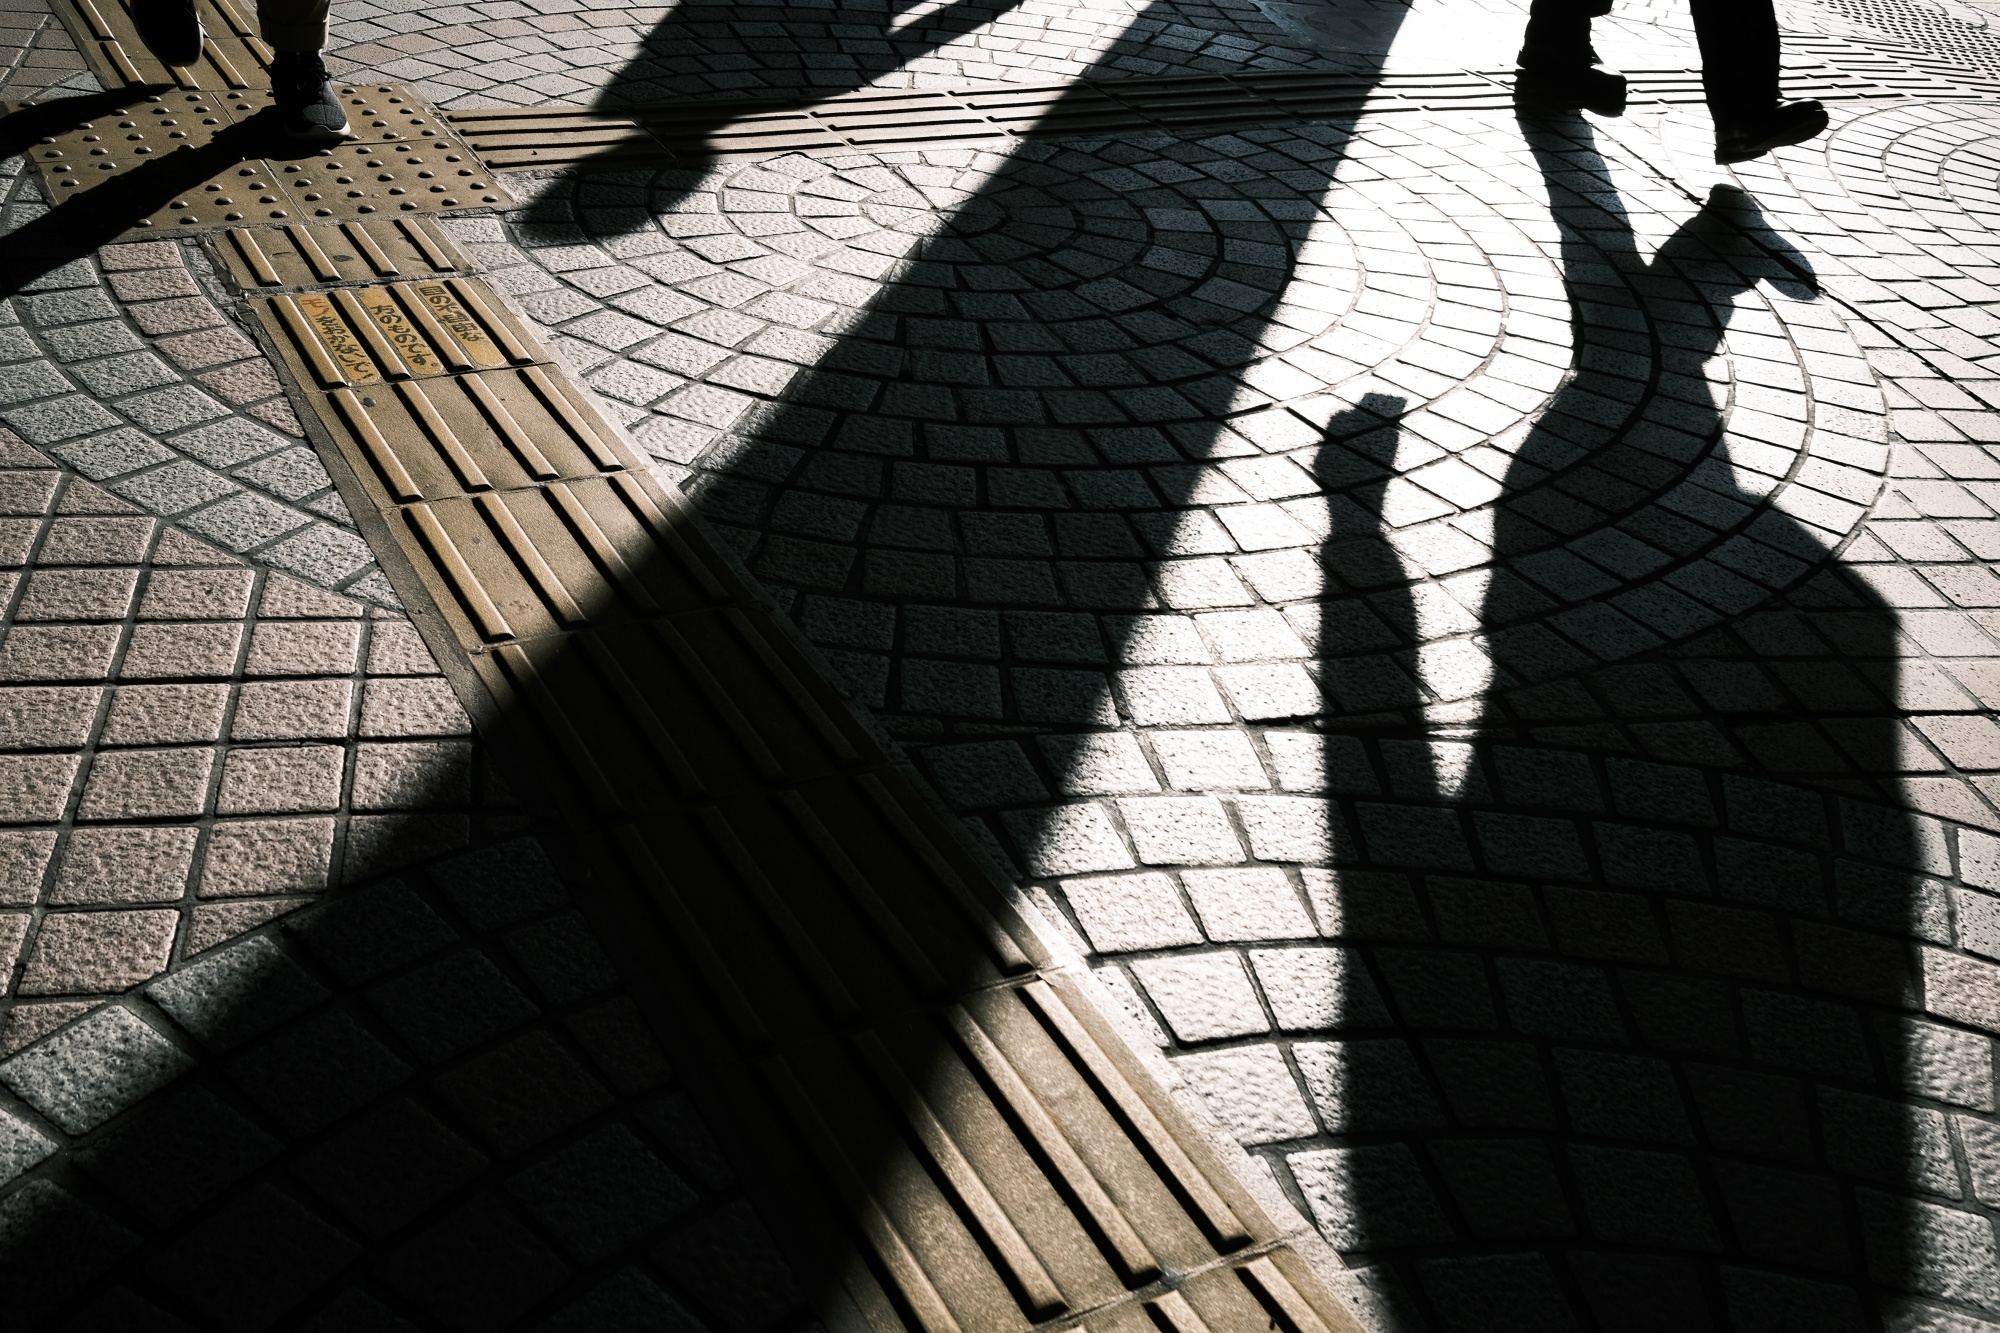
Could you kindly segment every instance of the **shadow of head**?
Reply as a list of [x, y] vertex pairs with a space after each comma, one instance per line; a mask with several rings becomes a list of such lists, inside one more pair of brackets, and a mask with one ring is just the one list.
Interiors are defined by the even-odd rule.
[[1735, 273], [1769, 283], [1778, 294], [1791, 301], [1815, 301], [1821, 295], [1817, 277], [1809, 261], [1782, 232], [1768, 223], [1755, 196], [1733, 184], [1715, 183], [1699, 211], [1657, 251], [1653, 265], [1716, 254], [1730, 255]]

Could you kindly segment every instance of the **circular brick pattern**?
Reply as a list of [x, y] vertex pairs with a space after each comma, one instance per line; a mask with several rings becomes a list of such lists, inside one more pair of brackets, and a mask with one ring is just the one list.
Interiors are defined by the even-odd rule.
[[[569, 335], [599, 389], [631, 405], [640, 436], [740, 499], [756, 489], [757, 517], [732, 500], [714, 512], [773, 532], [754, 562], [769, 581], [810, 589], [1121, 613], [1277, 604], [1315, 648], [1337, 711], [1410, 703], [1412, 671], [1433, 701], [1475, 695], [1495, 674], [1531, 680], [1686, 638], [1807, 577], [1849, 536], [1879, 489], [1886, 456], [1881, 400], [1854, 340], [1794, 263], [1753, 246], [1754, 205], [1728, 192], [1698, 210], [1641, 182], [1620, 181], [1628, 212], [1592, 210], [1609, 180], [1558, 160], [1577, 147], [1553, 136], [1536, 149], [1571, 202], [1565, 231], [1501, 169], [1384, 178], [1363, 155], [1329, 194], [1320, 170], [1343, 136], [1329, 130], [1028, 146], [1010, 160], [963, 152], [780, 161], [650, 179], [644, 196], [678, 244], [633, 261], [664, 285], [612, 298], [631, 318], [544, 292], [528, 296], [531, 311]], [[631, 210], [594, 208], [606, 187], [583, 184], [576, 199], [585, 234], [622, 253], [667, 243]], [[570, 245], [542, 252], [586, 293], [602, 292], [602, 269]], [[1832, 403], [1815, 393], [1808, 356], [1849, 368]], [[870, 574], [892, 548], [912, 553], [906, 579]], [[920, 570], [954, 548], [968, 556], [957, 574]], [[1082, 532], [1139, 532], [1092, 550]], [[1139, 553], [1155, 558], [1142, 589], [1128, 574]]]
[[[0, 311], [0, 372], [11, 384], [0, 405], [0, 423], [37, 448], [133, 505], [235, 555], [380, 606], [394, 607], [397, 601], [297, 420], [269, 360], [236, 320], [207, 262], [181, 240], [169, 238], [105, 246], [92, 256], [74, 259], [33, 280]], [[7, 225], [22, 227], [47, 212], [37, 183], [23, 172], [5, 183]]]
[[[1851, 122], [1835, 135], [1828, 152], [1848, 173], [1878, 177], [1895, 190], [1902, 202], [1937, 227], [1955, 230], [1966, 240], [1991, 231], [2000, 219], [2000, 188], [1996, 188], [1996, 173], [2000, 173], [2000, 116], [1954, 107], [1910, 107]], [[1884, 145], [1880, 141], [1884, 135], [1894, 136]]]

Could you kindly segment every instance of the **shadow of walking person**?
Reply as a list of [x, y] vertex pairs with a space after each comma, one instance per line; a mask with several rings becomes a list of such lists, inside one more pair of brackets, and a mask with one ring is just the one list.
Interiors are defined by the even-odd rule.
[[685, 98], [749, 96], [804, 103], [859, 89], [975, 31], [1014, 10], [1020, 0], [955, 0], [939, 6], [924, 0], [885, 0], [881, 3], [824, 9], [780, 8], [747, 11], [744, 7], [700, 3], [675, 5], [643, 41], [639, 53], [615, 75], [598, 96], [597, 105], [609, 107]]
[[[1964, 1036], [1913, 1021], [1912, 945], [1934, 931], [1920, 832], [1899, 806], [1897, 618], [1874, 591], [1827, 558], [1833, 540], [1772, 499], [1804, 474], [1833, 413], [1809, 400], [1809, 380], [1757, 355], [1761, 338], [1800, 337], [1756, 290], [1766, 282], [1786, 304], [1814, 301], [1810, 267], [1762, 223], [1753, 199], [1723, 187], [1648, 255], [1582, 120], [1523, 124], [1550, 193], [1574, 335], [1574, 368], [1518, 448], [1493, 518], [1492, 562], [1480, 619], [1495, 682], [1464, 778], [1432, 794], [1456, 851], [1408, 878], [1421, 914], [1366, 951], [1390, 1003], [1376, 1018], [1404, 1077], [1370, 1077], [1355, 1059], [1345, 1089], [1354, 1144], [1344, 1159], [1355, 1246], [1396, 1271], [1414, 1312], [1448, 1332], [1872, 1329], [1876, 1303], [1912, 1289], [1963, 1299], [1971, 1278], [1938, 1277], [1938, 1222], [1912, 1194], [1958, 1195], [1943, 1116], [1911, 1073], [1923, 1042], [1964, 1045]], [[1388, 863], [1390, 816], [1361, 813], [1373, 862]], [[1350, 875], [1348, 910], [1367, 919], [1380, 875]], [[1879, 442], [1846, 441], [1843, 447], [1885, 466]]]

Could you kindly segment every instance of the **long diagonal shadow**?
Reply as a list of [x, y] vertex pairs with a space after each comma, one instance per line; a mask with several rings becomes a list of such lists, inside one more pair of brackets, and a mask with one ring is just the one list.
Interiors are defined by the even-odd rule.
[[[909, 1308], [879, 1264], [827, 1252], [867, 1253], [867, 1237], [814, 1202], [789, 1169], [814, 1170], [775, 1111], [743, 1116], [731, 1082], [756, 1076], [718, 1032], [697, 966], [661, 967], [691, 944], [655, 921], [632, 933], [581, 864], [605, 846], [607, 827], [587, 812], [556, 833], [573, 889], [652, 1010], [655, 1031], [769, 1226], [790, 1249], [796, 1284], [743, 1209], [719, 1207], [693, 1236], [668, 1230], [679, 1192], [652, 1171], [644, 1204], [584, 1218], [631, 1152], [594, 1160], [566, 1216], [562, 1199], [575, 1159], [549, 1157], [547, 1120], [593, 1122], [607, 1103], [573, 1051], [593, 1040], [566, 1031], [522, 1038], [497, 1025], [508, 1011], [532, 1014], [486, 963], [458, 957], [436, 977], [425, 960], [446, 947], [432, 918], [509, 931], [527, 902], [559, 908], [531, 854], [487, 859], [472, 879], [435, 871], [417, 894], [394, 882], [340, 898], [290, 932], [301, 951], [235, 953], [247, 974], [192, 982], [165, 1012], [193, 1038], [146, 1076], [165, 1079], [192, 1060], [215, 1092], [177, 1099], [177, 1120], [150, 1101], [107, 1127], [80, 1112], [78, 1133], [103, 1135], [82, 1209], [53, 1185], [10, 1216], [7, 1246], [16, 1263], [46, 1263], [78, 1237], [102, 1247], [41, 1295], [52, 1318], [119, 1278], [151, 1291], [150, 1274], [170, 1274], [162, 1304], [217, 1326], [257, 1328], [323, 1316], [327, 1326], [399, 1319], [426, 1328], [538, 1328], [566, 1302], [657, 1243], [680, 1291], [721, 1327], [801, 1327], [800, 1291], [837, 1327], [941, 1327], [931, 1311]], [[1173, 521], [1191, 504], [1192, 467], [1134, 503], [1132, 463], [1207, 461], [1238, 381], [1272, 333], [1316, 199], [1338, 162], [1347, 127], [1335, 121], [1317, 131], [1284, 199], [1242, 192], [1218, 166], [1191, 195], [1214, 206], [1150, 219], [1145, 184], [1083, 179], [1058, 143], [1032, 143], [959, 209], [956, 227], [915, 247], [915, 260], [813, 370], [770, 404], [745, 440], [800, 468], [877, 464], [882, 449], [944, 472], [1003, 447], [1007, 463], [1056, 483], [1067, 472], [1087, 504], [1016, 497], [1007, 515], [1057, 529], [1080, 569], [1070, 605], [1117, 619], [1147, 608], [1130, 551], [1101, 519], [1138, 508]], [[716, 890], [736, 873], [685, 801], [657, 821], [688, 832], [669, 871], [698, 894], [701, 918], [727, 951], [771, 948], [758, 999], [802, 1014], [796, 1060], [836, 1069], [851, 1025], [795, 959], [835, 950], [864, 1001], [898, 993], [907, 977], [895, 934], [846, 913], [840, 893], [791, 904], [796, 920]], [[1017, 421], [1013, 374], [1060, 363], [1090, 378], [1129, 352], [1137, 381], [1117, 386], [1150, 424], [1103, 416], [1090, 433]], [[870, 597], [915, 621], [952, 622], [960, 587], [937, 591], [932, 534], [904, 542], [886, 505]], [[866, 1187], [952, 1196], [931, 1181], [906, 1132], [864, 1114], [836, 1145]], [[923, 1023], [881, 1029], [896, 1055], [941, 1105], [995, 1097]], [[607, 706], [603, 670], [560, 639], [538, 674], [559, 711], [590, 722]], [[547, 717], [526, 706], [486, 722], [496, 748], [514, 754], [524, 791], [538, 789]], [[670, 727], [719, 727], [719, 719], [687, 704], [687, 679], [668, 667], [626, 681]], [[963, 956], [933, 956], [937, 994], [951, 1000], [993, 985], [988, 957], [968, 945]], [[1071, 1226], [1076, 1254], [1119, 1253], [1131, 1286], [1149, 1271], [1101, 1212]], [[943, 515], [950, 549], [995, 540], [978, 499]], [[1053, 732], [1104, 707], [1055, 680], [1044, 713]], [[119, 223], [184, 182], [164, 168], [137, 178]], [[500, 1177], [540, 1164], [543, 1209], [526, 1225], [512, 1211], [526, 1189]], [[848, 365], [900, 363], [870, 403], [854, 403]], [[991, 1281], [989, 1310], [1046, 1308], [1043, 1291]], [[1052, 1157], [1034, 1164], [1073, 1205], [1087, 1182]], [[1186, 179], [1169, 142], [1119, 155], [1158, 162], [1164, 179]], [[640, 1314], [602, 1313], [683, 1329], [686, 1313], [657, 1300]], [[1103, 411], [1089, 378], [1056, 395], [1068, 410]], [[187, 1196], [160, 1201], [148, 1176], [169, 1162]], [[689, 177], [672, 174], [647, 204], [663, 211], [680, 199]], [[421, 964], [427, 984], [395, 991], [381, 979]], [[150, 1039], [106, 1018], [115, 1037], [151, 1052]], [[430, 1126], [467, 1124], [474, 1153]], [[31, 238], [60, 250], [57, 224], [44, 221]], [[645, 741], [627, 723], [603, 747]], [[937, 286], [938, 267], [963, 267], [965, 280]], [[407, 1162], [407, 1180], [386, 1180], [382, 1161]], [[260, 1121], [216, 1110], [248, 1100]], [[424, 589], [406, 578], [398, 587], [420, 607]], [[818, 854], [761, 844], [750, 854]], [[693, 1147], [674, 1165], [701, 1175]], [[940, 1214], [940, 1230], [979, 1221]], [[827, 1096], [879, 1097], [855, 1085]], [[1058, 1271], [1078, 1256], [1045, 1254]]]

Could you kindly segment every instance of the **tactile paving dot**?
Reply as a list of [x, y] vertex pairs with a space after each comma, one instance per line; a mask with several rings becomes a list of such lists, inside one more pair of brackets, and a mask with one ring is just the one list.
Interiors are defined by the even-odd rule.
[[470, 154], [440, 145], [358, 145], [324, 152], [312, 158], [284, 164], [277, 173], [305, 217], [327, 217], [425, 211], [503, 201], [505, 197]]
[[44, 139], [32, 150], [34, 160], [57, 191], [87, 188], [100, 180], [133, 169], [166, 153], [205, 142], [233, 121], [222, 100], [207, 92], [175, 92], [144, 98], [83, 123], [63, 134]]
[[450, 135], [449, 129], [406, 89], [392, 85], [344, 86], [337, 91], [347, 111], [353, 134], [361, 141], [395, 141], [439, 138]]
[[283, 221], [294, 216], [296, 206], [279, 186], [267, 163], [253, 160], [234, 169], [222, 176], [186, 191], [149, 218], [134, 224], [141, 227], [191, 226], [213, 226], [221, 223]]

